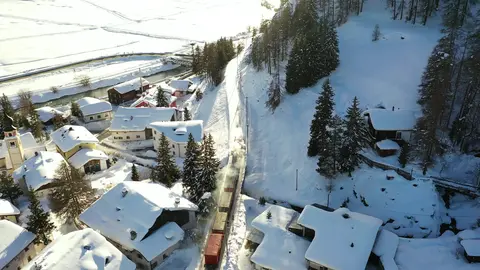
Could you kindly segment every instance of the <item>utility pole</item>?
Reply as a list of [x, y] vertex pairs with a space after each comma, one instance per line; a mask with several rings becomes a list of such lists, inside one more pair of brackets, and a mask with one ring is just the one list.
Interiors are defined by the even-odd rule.
[[141, 74], [141, 68], [139, 68], [139, 75], [140, 89], [139, 88], [141, 94], [142, 93], [143, 93], [142, 81]]
[[298, 191], [298, 169], [296, 169], [296, 187], [295, 185], [296, 189], [294, 190]]

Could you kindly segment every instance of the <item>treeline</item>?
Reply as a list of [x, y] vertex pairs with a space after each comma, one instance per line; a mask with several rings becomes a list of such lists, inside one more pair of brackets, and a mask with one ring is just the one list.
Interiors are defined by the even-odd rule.
[[413, 148], [417, 157], [421, 158], [425, 172], [432, 162], [435, 155], [444, 153], [450, 147], [454, 147], [466, 152], [474, 149], [480, 138], [480, 28], [480, 13], [475, 14], [471, 13], [473, 2], [466, 0], [448, 0], [444, 2], [443, 26], [443, 36], [433, 50], [423, 74], [420, 86], [418, 103], [422, 108], [423, 116], [417, 120], [414, 135]]
[[236, 49], [233, 43], [232, 39], [221, 38], [215, 42], [211, 43], [205, 43], [202, 50], [197, 44], [193, 53], [192, 67], [192, 71], [196, 74], [203, 74], [207, 76], [212, 82], [215, 86], [220, 84], [223, 79], [223, 73], [224, 69], [230, 60], [234, 58], [236, 54]]
[[347, 110], [347, 113], [344, 119], [334, 114], [334, 90], [327, 79], [323, 85], [323, 90], [316, 102], [315, 112], [310, 127], [310, 138], [307, 151], [309, 157], [318, 156], [318, 164], [317, 172], [327, 178], [333, 178], [340, 173], [347, 173], [350, 175], [361, 162], [359, 154], [360, 150], [369, 146], [373, 139], [363, 118], [358, 99], [355, 97], [351, 105]]

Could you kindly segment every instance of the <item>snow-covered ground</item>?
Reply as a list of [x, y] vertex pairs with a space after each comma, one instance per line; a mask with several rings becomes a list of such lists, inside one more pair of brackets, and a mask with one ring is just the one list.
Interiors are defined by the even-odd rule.
[[[0, 45], [2, 52], [0, 59], [0, 77], [38, 68], [57, 65], [102, 56], [138, 52], [172, 52], [180, 50], [190, 50], [190, 41], [211, 41], [223, 36], [233, 36], [245, 31], [249, 25], [258, 25], [262, 19], [272, 15], [273, 11], [263, 8], [259, 0], [184, 0], [174, 1], [166, 0], [158, 1], [148, 0], [126, 1], [104, 0], [37, 0], [27, 1], [5, 0], [0, 2]], [[280, 1], [269, 1], [275, 3]]]

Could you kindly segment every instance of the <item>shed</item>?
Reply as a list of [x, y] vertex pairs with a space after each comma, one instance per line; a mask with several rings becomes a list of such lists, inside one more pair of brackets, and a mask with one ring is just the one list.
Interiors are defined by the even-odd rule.
[[480, 239], [465, 239], [467, 240], [463, 240], [460, 242], [463, 247], [465, 251], [464, 253], [467, 260], [471, 263], [480, 263]]
[[213, 234], [214, 233], [224, 234], [225, 232], [228, 215], [228, 213], [226, 212], [217, 212], [212, 230]]
[[378, 154], [383, 157], [390, 156], [396, 154], [399, 149], [400, 151], [400, 146], [394, 141], [387, 139], [379, 141], [375, 144], [375, 148]]
[[205, 251], [204, 254], [205, 264], [210, 265], [217, 265], [220, 259], [223, 236], [222, 234], [211, 233], [209, 237], [207, 242], [207, 246]]

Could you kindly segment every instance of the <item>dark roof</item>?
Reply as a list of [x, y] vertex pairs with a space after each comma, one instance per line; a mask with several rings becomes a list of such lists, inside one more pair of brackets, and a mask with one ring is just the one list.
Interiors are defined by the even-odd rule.
[[330, 212], [333, 212], [335, 209], [322, 205], [318, 204], [319, 203], [315, 203], [311, 205], [313, 206], [320, 209]]
[[8, 115], [5, 114], [4, 117], [4, 125], [3, 130], [4, 132], [8, 132], [13, 131], [18, 129], [13, 125], [13, 118]]

